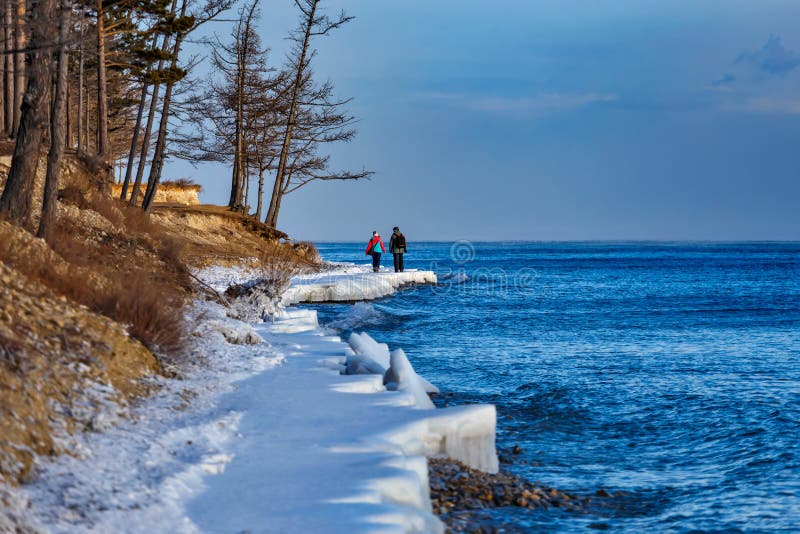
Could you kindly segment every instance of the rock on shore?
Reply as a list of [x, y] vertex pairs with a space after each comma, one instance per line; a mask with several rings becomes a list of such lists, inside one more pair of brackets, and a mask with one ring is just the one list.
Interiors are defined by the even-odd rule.
[[434, 512], [446, 523], [450, 532], [493, 532], [492, 526], [482, 525], [474, 516], [475, 512], [491, 508], [510, 507], [521, 507], [531, 509], [558, 508], [573, 511], [577, 511], [585, 507], [588, 500], [562, 491], [533, 484], [519, 477], [503, 471], [496, 474], [491, 474], [472, 469], [460, 462], [445, 458], [429, 458], [429, 475], [431, 499]]

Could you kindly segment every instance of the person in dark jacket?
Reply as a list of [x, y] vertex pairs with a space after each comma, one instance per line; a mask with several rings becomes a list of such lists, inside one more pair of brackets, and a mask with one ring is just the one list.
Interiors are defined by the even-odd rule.
[[407, 249], [405, 236], [400, 231], [398, 227], [393, 227], [393, 233], [390, 240], [390, 250], [393, 254], [394, 262], [394, 268], [395, 272], [404, 272], [404, 265], [403, 256]]
[[381, 253], [386, 251], [385, 247], [378, 232], [374, 230], [372, 239], [369, 242], [366, 249], [366, 255], [371, 255], [373, 262], [373, 271], [377, 273], [380, 269], [380, 265]]

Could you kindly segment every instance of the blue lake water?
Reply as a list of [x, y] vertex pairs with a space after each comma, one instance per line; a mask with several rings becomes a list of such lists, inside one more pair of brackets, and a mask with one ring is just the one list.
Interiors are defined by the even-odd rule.
[[[317, 306], [321, 320], [346, 334], [354, 329], [405, 350], [417, 371], [443, 390], [439, 403], [494, 403], [498, 409], [498, 448], [522, 447], [506, 469], [541, 483], [582, 495], [593, 495], [601, 488], [611, 496], [583, 513], [502, 508], [491, 513], [494, 520], [512, 532], [609, 528], [615, 531], [800, 531], [800, 244], [572, 243], [411, 243], [406, 268], [435, 269], [444, 285], [411, 289], [371, 304]], [[322, 244], [318, 246], [325, 260], [366, 263], [362, 244]], [[385, 255], [383, 265], [391, 267], [391, 255]]]

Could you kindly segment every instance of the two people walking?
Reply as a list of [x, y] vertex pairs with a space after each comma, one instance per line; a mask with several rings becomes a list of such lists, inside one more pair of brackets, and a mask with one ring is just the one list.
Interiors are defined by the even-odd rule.
[[[404, 272], [404, 267], [403, 256], [406, 251], [406, 241], [405, 237], [400, 231], [398, 227], [394, 227], [389, 246], [394, 258], [394, 268], [395, 272]], [[380, 269], [381, 254], [387, 251], [377, 231], [374, 231], [372, 238], [369, 242], [366, 249], [366, 255], [372, 255], [373, 271], [377, 273]]]

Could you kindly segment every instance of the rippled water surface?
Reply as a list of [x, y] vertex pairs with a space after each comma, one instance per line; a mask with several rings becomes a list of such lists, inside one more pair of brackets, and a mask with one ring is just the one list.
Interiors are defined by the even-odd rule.
[[[583, 495], [594, 495], [601, 487], [612, 496], [585, 513], [504, 509], [493, 512], [494, 521], [511, 525], [508, 531], [545, 530], [582, 530], [608, 527], [616, 531], [765, 530], [800, 531], [800, 244], [409, 243], [406, 267], [436, 270], [444, 285], [413, 289], [371, 304], [319, 306], [321, 319], [341, 331], [364, 330], [393, 347], [403, 347], [417, 370], [445, 392], [441, 403], [487, 402], [498, 406], [498, 448], [522, 447], [522, 451], [507, 468], [530, 479]], [[329, 261], [365, 262], [360, 244], [320, 244], [321, 255]]]

